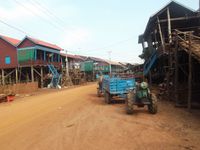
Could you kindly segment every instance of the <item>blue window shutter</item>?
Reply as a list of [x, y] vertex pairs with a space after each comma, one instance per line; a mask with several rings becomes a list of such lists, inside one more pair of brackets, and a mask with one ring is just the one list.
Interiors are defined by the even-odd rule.
[[10, 64], [11, 63], [11, 59], [10, 56], [6, 56], [5, 59], [5, 64]]

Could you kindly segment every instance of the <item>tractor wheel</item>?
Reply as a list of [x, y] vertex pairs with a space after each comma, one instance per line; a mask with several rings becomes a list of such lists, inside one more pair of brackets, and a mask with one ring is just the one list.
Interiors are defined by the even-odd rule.
[[110, 104], [111, 102], [111, 97], [109, 93], [107, 92], [105, 92], [105, 103]]
[[133, 92], [129, 92], [127, 95], [126, 104], [126, 113], [129, 114], [133, 114], [133, 105], [134, 93]]
[[151, 114], [156, 114], [157, 112], [157, 99], [156, 95], [152, 93], [151, 96], [151, 103], [152, 104], [148, 105], [148, 109]]

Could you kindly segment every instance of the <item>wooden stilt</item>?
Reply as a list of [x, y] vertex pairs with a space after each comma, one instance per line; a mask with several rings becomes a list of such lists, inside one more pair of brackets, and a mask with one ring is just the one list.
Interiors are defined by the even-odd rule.
[[42, 89], [44, 84], [43, 77], [43, 67], [40, 68], [41, 80], [41, 87]]
[[34, 69], [32, 65], [31, 68], [31, 81], [34, 82]]
[[2, 69], [2, 85], [5, 85], [5, 78], [4, 73], [4, 69]]
[[179, 77], [178, 79], [179, 75], [179, 71], [178, 68], [179, 70], [178, 65], [179, 65], [178, 62], [179, 64], [178, 55], [178, 39], [176, 34], [176, 40], [175, 51], [174, 56], [175, 54], [174, 58], [175, 56], [175, 84], [174, 82], [175, 86], [174, 84], [175, 90], [175, 101], [177, 106], [179, 102], [178, 99], [178, 83]]
[[188, 67], [189, 65], [188, 71], [189, 69], [188, 83], [188, 109], [190, 112], [191, 108], [191, 100], [192, 92], [191, 94], [192, 90], [192, 58], [191, 53], [192, 55], [191, 48], [191, 34], [190, 32], [189, 39], [189, 62]]
[[15, 71], [16, 83], [18, 83], [18, 68], [15, 68]]

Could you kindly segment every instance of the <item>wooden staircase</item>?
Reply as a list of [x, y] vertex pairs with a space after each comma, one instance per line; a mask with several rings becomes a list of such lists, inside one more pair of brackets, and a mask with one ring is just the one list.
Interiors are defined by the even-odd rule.
[[191, 53], [192, 57], [193, 57], [200, 62], [200, 37], [194, 35], [190, 32], [179, 32], [181, 31], [177, 32], [178, 45], [184, 50], [188, 53], [191, 51]]

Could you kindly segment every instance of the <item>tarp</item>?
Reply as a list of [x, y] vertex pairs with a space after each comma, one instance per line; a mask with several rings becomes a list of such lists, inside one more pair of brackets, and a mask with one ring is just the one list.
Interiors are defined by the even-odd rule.
[[18, 60], [19, 64], [20, 62], [24, 62], [32, 60], [34, 60], [34, 53], [35, 53], [34, 49], [28, 49], [24, 50], [19, 50], [18, 53]]

